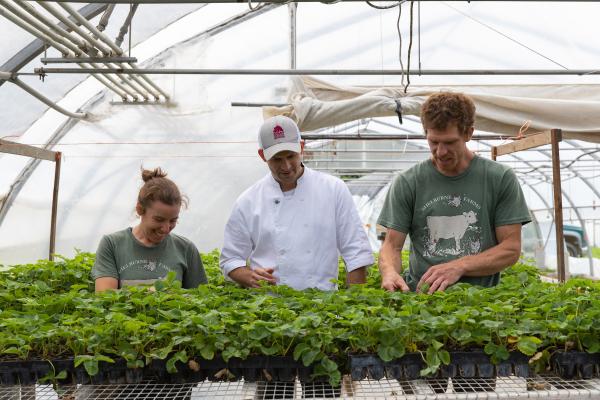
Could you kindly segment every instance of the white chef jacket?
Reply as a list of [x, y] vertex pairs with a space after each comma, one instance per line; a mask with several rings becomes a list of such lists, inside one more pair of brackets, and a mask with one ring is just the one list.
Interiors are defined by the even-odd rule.
[[248, 261], [251, 268], [274, 268], [274, 276], [279, 284], [284, 284], [299, 290], [311, 287], [323, 290], [334, 290], [337, 286], [329, 280], [338, 278], [338, 255], [342, 255], [348, 271], [373, 264], [374, 259], [368, 239], [349, 191], [345, 184], [338, 178], [304, 167], [304, 173], [298, 180], [292, 195], [284, 195], [279, 184], [270, 173], [245, 191], [237, 200], [225, 228], [224, 243], [220, 258], [220, 267], [226, 278], [236, 268], [246, 266]]

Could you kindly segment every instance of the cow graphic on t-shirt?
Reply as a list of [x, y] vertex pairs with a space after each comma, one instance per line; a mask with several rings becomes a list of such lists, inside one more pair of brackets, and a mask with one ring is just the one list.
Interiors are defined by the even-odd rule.
[[469, 227], [477, 222], [477, 214], [473, 211], [467, 211], [469, 212], [464, 212], [460, 215], [450, 216], [427, 216], [427, 228], [429, 232], [429, 244], [431, 253], [435, 253], [438, 242], [443, 239], [454, 239], [456, 255], [461, 252], [461, 240]]

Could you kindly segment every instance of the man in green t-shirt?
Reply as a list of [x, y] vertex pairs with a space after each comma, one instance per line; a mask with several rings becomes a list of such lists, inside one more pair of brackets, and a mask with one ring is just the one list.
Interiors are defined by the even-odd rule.
[[[500, 271], [513, 264], [519, 259], [521, 248], [521, 226], [532, 221], [520, 186], [513, 171], [509, 167], [478, 156], [468, 149], [466, 143], [471, 139], [474, 129], [475, 105], [469, 97], [458, 93], [441, 92], [430, 96], [422, 107], [421, 118], [432, 157], [408, 169], [395, 178], [388, 192], [378, 223], [388, 229], [380, 251], [379, 266], [382, 277], [382, 288], [391, 291], [423, 290], [431, 293], [444, 290], [455, 282], [464, 282], [488, 287], [498, 284]], [[402, 274], [401, 251], [408, 234], [411, 241], [409, 268]]]

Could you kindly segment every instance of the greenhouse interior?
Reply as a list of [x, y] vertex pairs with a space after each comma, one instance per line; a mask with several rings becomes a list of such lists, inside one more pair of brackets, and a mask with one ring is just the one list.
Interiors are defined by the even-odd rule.
[[[0, 399], [458, 399], [541, 398], [600, 399], [600, 48], [599, 1], [400, 1], [83, 0], [0, 0]], [[447, 125], [433, 126], [429, 114], [443, 95], [475, 105], [474, 120], [465, 127], [446, 108], [437, 114], [450, 119]], [[459, 146], [464, 168], [450, 175], [441, 151]], [[174, 202], [144, 190], [175, 186]], [[460, 139], [435, 142], [452, 130]], [[462, 192], [467, 183], [482, 205]], [[180, 264], [172, 268], [163, 264], [167, 255]], [[142, 181], [142, 170], [155, 174]], [[434, 195], [422, 208], [415, 204]]]

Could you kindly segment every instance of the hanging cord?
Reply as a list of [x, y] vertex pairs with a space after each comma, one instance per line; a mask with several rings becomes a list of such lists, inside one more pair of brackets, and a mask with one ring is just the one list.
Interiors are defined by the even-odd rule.
[[419, 75], [421, 75], [421, 2], [422, 1], [418, 0], [417, 4], [418, 6], [418, 12], [417, 10], [418, 16], [418, 61]]
[[119, 47], [121, 47], [121, 45], [124, 39], [125, 34], [129, 31], [131, 37], [131, 33], [130, 26], [132, 22], [132, 19], [138, 7], [138, 4], [133, 4], [135, 5], [130, 4], [130, 9], [129, 13], [124, 22], [115, 41], [115, 44]]
[[398, 35], [399, 42], [398, 57], [400, 65], [401, 71], [401, 85], [404, 86], [404, 81], [405, 77], [404, 66], [402, 59], [402, 35], [400, 26], [400, 22], [402, 13], [401, 1], [398, 4], [398, 15], [397, 22], [396, 26]]
[[399, 6], [407, 0], [398, 1], [398, 2], [392, 5], [386, 6], [378, 6], [367, 0], [366, 3], [373, 8], [381, 10], [391, 9]]
[[[131, 57], [132, 37], [132, 18], [129, 22], [128, 45], [128, 56]], [[137, 9], [138, 4], [136, 3], [134, 8], [133, 3], [130, 3], [130, 14], [133, 19], [133, 15]]]
[[525, 137], [525, 133], [529, 128], [531, 124], [531, 120], [526, 120], [519, 129], [518, 135], [515, 137], [511, 139], [515, 140], [519, 140]]
[[251, 11], [255, 11], [259, 9], [261, 6], [260, 2], [259, 4], [254, 7], [252, 5], [252, 0], [248, 0], [248, 4], [249, 8]]
[[109, 21], [109, 19], [113, 12], [116, 5], [117, 4], [110, 4], [105, 11], [99, 22], [97, 26], [98, 31], [103, 32], [106, 28]]
[[410, 10], [410, 33], [408, 50], [407, 59], [407, 82], [404, 88], [405, 95], [410, 84], [410, 75], [411, 59], [411, 55], [413, 40], [413, 31], [414, 9], [414, 1], [415, 0], [411, 1]]

